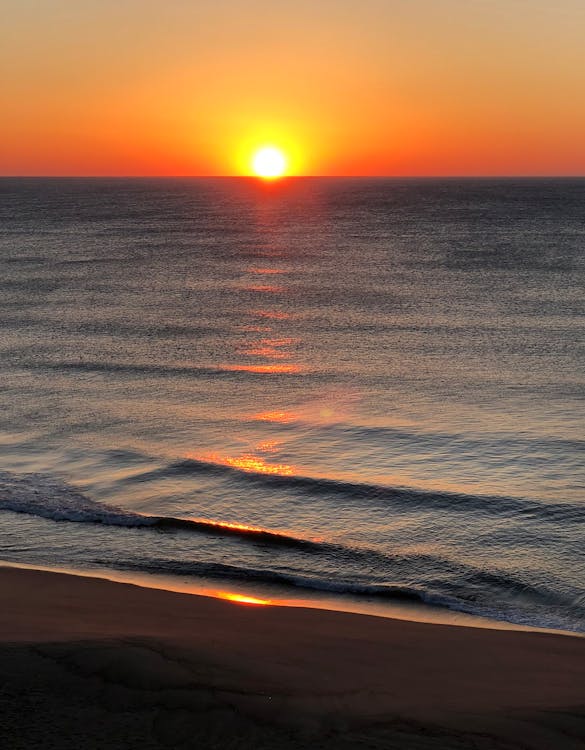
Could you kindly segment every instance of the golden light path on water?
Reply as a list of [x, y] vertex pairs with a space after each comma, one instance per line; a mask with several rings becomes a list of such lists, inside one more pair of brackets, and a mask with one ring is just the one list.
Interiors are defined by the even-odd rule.
[[[252, 320], [259, 319], [262, 325], [254, 322], [237, 326], [244, 333], [273, 334], [249, 339], [236, 347], [234, 353], [240, 361], [221, 364], [221, 369], [233, 372], [244, 372], [261, 375], [287, 376], [303, 372], [305, 368], [294, 357], [293, 346], [297, 352], [302, 344], [302, 339], [281, 328], [291, 319], [291, 314], [281, 308], [289, 293], [287, 283], [290, 269], [268, 266], [254, 266], [246, 269], [252, 279], [237, 286], [257, 298], [260, 304], [252, 306], [246, 313]], [[297, 468], [288, 463], [268, 460], [264, 454], [277, 454], [282, 447], [282, 441], [270, 437], [237, 454], [217, 451], [200, 454], [187, 454], [189, 458], [230, 467], [245, 472], [281, 476], [291, 476], [298, 473]], [[250, 421], [285, 424], [294, 420], [296, 416], [291, 410], [269, 409], [246, 418]], [[278, 285], [266, 283], [261, 285], [254, 280], [259, 276], [278, 276], [282, 283]], [[252, 531], [261, 531], [245, 525], [224, 524], [228, 527]], [[272, 249], [269, 254], [278, 257], [280, 251]], [[261, 218], [259, 225], [262, 232], [266, 229]]]
[[273, 275], [284, 274], [288, 271], [284, 269], [271, 268], [250, 268], [250, 273], [261, 275]]
[[219, 367], [225, 371], [258, 373], [261, 374], [292, 374], [299, 373], [303, 370], [299, 365], [293, 364], [267, 364], [263, 365], [233, 364], [223, 364]]
[[257, 421], [281, 423], [286, 424], [290, 423], [296, 420], [299, 416], [295, 413], [290, 411], [267, 411], [255, 414], [250, 417], [250, 419]]
[[[200, 454], [187, 457], [206, 462], [220, 465], [229, 466], [245, 472], [251, 472], [269, 475], [292, 476], [295, 472], [293, 466], [286, 464], [272, 464], [268, 462], [260, 456], [249, 453], [238, 456], [223, 455], [215, 453], [210, 454]], [[257, 450], [263, 450], [259, 445]], [[274, 447], [269, 451], [274, 452]]]
[[284, 287], [276, 285], [266, 284], [248, 284], [243, 288], [247, 291], [252, 292], [268, 293], [273, 294], [278, 294], [284, 291]]

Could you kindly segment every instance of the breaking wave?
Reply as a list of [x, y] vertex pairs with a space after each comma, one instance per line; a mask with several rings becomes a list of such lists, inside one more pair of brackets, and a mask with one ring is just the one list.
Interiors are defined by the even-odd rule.
[[253, 526], [211, 520], [149, 515], [140, 514], [95, 501], [71, 487], [43, 474], [13, 475], [0, 471], [0, 510], [37, 516], [59, 522], [63, 521], [99, 524], [132, 528], [176, 529], [213, 535], [242, 537], [265, 543], [310, 549], [318, 547], [320, 543]]

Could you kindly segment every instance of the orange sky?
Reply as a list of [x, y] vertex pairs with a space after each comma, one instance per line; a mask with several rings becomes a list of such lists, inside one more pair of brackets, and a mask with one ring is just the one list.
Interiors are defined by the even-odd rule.
[[3, 0], [0, 30], [0, 175], [199, 175], [247, 173], [252, 149], [270, 142], [288, 152], [293, 173], [330, 175], [585, 174], [585, 0], [374, 0], [16, 0]]

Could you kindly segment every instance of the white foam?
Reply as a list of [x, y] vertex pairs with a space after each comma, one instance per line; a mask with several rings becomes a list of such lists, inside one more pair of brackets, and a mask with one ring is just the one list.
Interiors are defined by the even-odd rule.
[[67, 521], [97, 523], [120, 526], [147, 526], [156, 523], [156, 519], [126, 511], [120, 508], [100, 503], [92, 500], [67, 484], [49, 476], [36, 473], [17, 475], [6, 472], [0, 472], [0, 510], [29, 514], [57, 521]]

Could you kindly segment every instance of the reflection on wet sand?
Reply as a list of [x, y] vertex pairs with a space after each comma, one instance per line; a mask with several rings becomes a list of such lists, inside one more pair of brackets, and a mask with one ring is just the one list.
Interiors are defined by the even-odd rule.
[[235, 603], [251, 605], [271, 605], [272, 601], [267, 599], [263, 599], [251, 596], [224, 591], [214, 591], [209, 593], [216, 598], [223, 599]]

